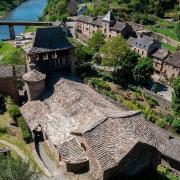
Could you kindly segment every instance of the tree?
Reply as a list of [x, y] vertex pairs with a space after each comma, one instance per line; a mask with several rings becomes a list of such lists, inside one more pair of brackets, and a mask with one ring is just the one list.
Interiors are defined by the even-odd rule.
[[180, 22], [178, 22], [175, 27], [175, 31], [178, 39], [180, 40]]
[[133, 74], [133, 70], [137, 63], [138, 63], [139, 55], [133, 51], [129, 49], [128, 49], [122, 57], [121, 60], [121, 67], [118, 69], [113, 73], [116, 81], [122, 85], [124, 85], [125, 86], [134, 82], [134, 78], [132, 74]]
[[94, 53], [98, 53], [100, 49], [100, 48], [105, 42], [105, 37], [103, 33], [102, 34], [101, 30], [97, 30], [90, 39], [89, 38], [88, 44]]
[[0, 179], [5, 180], [32, 180], [37, 179], [37, 174], [34, 172], [30, 166], [30, 163], [24, 161], [19, 158], [18, 157], [14, 158], [10, 155], [0, 155]]
[[141, 85], [145, 85], [150, 78], [154, 71], [153, 68], [153, 64], [151, 59], [147, 58], [141, 58], [138, 62], [138, 63], [133, 70], [133, 76], [137, 84]]
[[173, 89], [172, 96], [172, 108], [177, 115], [180, 115], [180, 77], [179, 77], [175, 79], [172, 84]]
[[128, 46], [126, 40], [121, 36], [115, 36], [117, 37], [113, 37], [107, 40], [107, 42], [101, 47], [100, 51], [102, 55], [102, 63], [105, 65], [117, 67], [119, 65], [120, 65], [121, 58], [125, 53], [128, 48]]

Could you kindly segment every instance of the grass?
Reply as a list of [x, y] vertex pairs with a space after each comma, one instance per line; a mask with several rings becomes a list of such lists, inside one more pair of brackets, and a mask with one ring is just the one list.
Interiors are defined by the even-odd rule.
[[0, 134], [0, 139], [3, 140], [4, 140], [15, 145], [21, 150], [22, 150], [27, 157], [28, 157], [32, 164], [35, 170], [38, 170], [39, 173], [42, 173], [42, 171], [38, 166], [32, 154], [32, 150], [31, 145], [25, 143], [25, 141], [23, 140], [20, 128], [13, 128], [11, 129], [9, 128], [8, 127], [10, 122], [12, 121], [12, 119], [8, 113], [6, 111], [4, 114], [0, 115], [0, 128], [8, 128], [8, 130], [8, 133], [4, 134]]
[[25, 64], [25, 59], [24, 55], [20, 49], [18, 49], [11, 44], [7, 42], [4, 42], [0, 41], [0, 64]]
[[173, 53], [176, 52], [176, 47], [171, 45], [167, 43], [162, 42], [162, 47], [167, 50]]
[[25, 32], [35, 32], [37, 28], [33, 26], [26, 26], [25, 28]]

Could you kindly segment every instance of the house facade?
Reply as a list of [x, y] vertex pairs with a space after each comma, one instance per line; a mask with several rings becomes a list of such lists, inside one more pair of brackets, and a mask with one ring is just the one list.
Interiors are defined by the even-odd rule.
[[178, 51], [175, 53], [170, 55], [164, 62], [161, 74], [165, 77], [173, 79], [180, 76], [180, 51]]
[[124, 38], [128, 38], [129, 36], [133, 36], [134, 34], [132, 27], [127, 23], [118, 21], [114, 18], [113, 14], [109, 11], [104, 17], [99, 17], [101, 16], [96, 17], [84, 16], [79, 16], [77, 17], [76, 28], [76, 37], [83, 41], [87, 41], [88, 39], [92, 37], [92, 36], [98, 29], [102, 31], [106, 38], [109, 38], [117, 36], [118, 34], [123, 36]]

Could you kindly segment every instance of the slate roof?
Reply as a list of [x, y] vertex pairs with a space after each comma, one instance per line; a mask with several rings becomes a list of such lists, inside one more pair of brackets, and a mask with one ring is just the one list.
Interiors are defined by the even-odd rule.
[[104, 171], [113, 167], [117, 166], [122, 159], [139, 143], [144, 143], [152, 146], [158, 149], [162, 153], [167, 156], [175, 160], [180, 162], [180, 140], [175, 138], [169, 141], [168, 133], [159, 128], [154, 126], [150, 123], [145, 120], [141, 113], [136, 113], [129, 116], [122, 117], [116, 118], [108, 118], [100, 124], [84, 133], [83, 136], [86, 140], [92, 151], [97, 160]]
[[82, 15], [77, 17], [77, 21], [81, 21], [82, 22], [91, 24], [97, 26], [102, 27], [103, 21], [110, 22], [114, 21], [113, 22], [115, 23], [111, 24], [110, 29], [116, 31], [122, 31], [127, 25], [128, 24], [123, 22], [117, 21], [115, 20], [112, 14], [112, 12], [110, 16], [110, 14], [108, 14], [104, 17], [100, 16], [95, 17], [85, 16]]
[[36, 31], [33, 41], [32, 46], [28, 53], [30, 54], [33, 53], [44, 53], [48, 52], [55, 51], [63, 50], [73, 48], [73, 45], [69, 42], [64, 33], [61, 27], [50, 27], [44, 28], [44, 27], [42, 28], [38, 28]]
[[167, 50], [163, 49], [159, 49], [152, 54], [151, 55], [151, 56], [161, 60], [165, 60], [163, 59], [167, 58], [168, 54], [169, 54]]
[[109, 12], [106, 14], [102, 20], [103, 21], [108, 22], [115, 21], [115, 19], [111, 11], [107, 11]]
[[169, 56], [169, 58], [165, 60], [165, 63], [169, 64], [176, 67], [180, 68], [180, 51], [177, 51], [177, 52]]
[[139, 37], [138, 35], [138, 38], [129, 37], [128, 40], [129, 47], [130, 46], [135, 47], [141, 49], [146, 50], [144, 51], [148, 51], [150, 46], [155, 42], [155, 39], [152, 37], [144, 35], [140, 35]]
[[14, 75], [14, 69], [13, 65], [0, 65], [0, 78], [9, 78], [14, 77], [15, 73]]
[[24, 74], [22, 78], [23, 78], [23, 80], [30, 82], [36, 82], [44, 80], [46, 77], [46, 76], [47, 75], [43, 74], [35, 69], [32, 70]]

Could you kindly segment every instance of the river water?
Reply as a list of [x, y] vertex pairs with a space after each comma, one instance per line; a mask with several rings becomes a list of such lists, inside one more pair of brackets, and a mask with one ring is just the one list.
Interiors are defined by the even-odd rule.
[[[42, 14], [44, 8], [47, 2], [47, 0], [28, 0], [28, 1], [24, 3], [19, 6], [14, 10], [9, 13], [8, 15], [2, 18], [0, 18], [0, 21], [4, 21], [2, 20], [9, 21], [38, 21], [38, 17]], [[9, 31], [7, 26], [0, 26], [0, 40], [9, 38]], [[16, 26], [15, 29], [16, 35], [18, 35], [24, 31], [24, 27], [20, 26]]]

